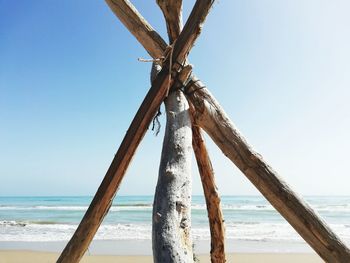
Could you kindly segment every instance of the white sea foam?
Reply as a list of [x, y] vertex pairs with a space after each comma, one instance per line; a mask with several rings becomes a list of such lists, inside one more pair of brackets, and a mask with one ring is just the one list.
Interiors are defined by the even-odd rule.
[[[72, 235], [78, 225], [64, 224], [47, 224], [43, 223], [37, 224], [23, 222], [9, 221], [0, 221], [0, 241], [67, 241]], [[299, 235], [286, 223], [230, 223], [226, 225], [226, 233], [227, 239], [251, 240], [260, 241], [281, 241], [285, 240], [294, 241], [301, 241]], [[103, 224], [98, 231], [95, 238], [97, 240], [151, 240], [151, 224]], [[210, 232], [208, 227], [193, 226], [192, 231], [194, 240], [210, 240]], [[331, 225], [332, 229], [346, 240], [350, 240], [350, 228], [346, 225], [337, 224]]]
[[[21, 210], [25, 211], [32, 210], [37, 210], [76, 211], [86, 211], [89, 206], [47, 206], [41, 205], [39, 206], [0, 206], [0, 210]], [[231, 210], [246, 211], [276, 211], [271, 204], [248, 205], [222, 204], [222, 209], [227, 211]], [[311, 205], [315, 210], [319, 212], [339, 212], [350, 213], [350, 204], [344, 204], [342, 205]], [[139, 205], [113, 205], [110, 210], [110, 211], [114, 212], [119, 211], [126, 211], [143, 210], [148, 211], [152, 209], [152, 204], [141, 204]], [[192, 210], [206, 210], [206, 204], [192, 204]]]
[[[73, 234], [84, 213], [87, 209], [90, 199], [83, 197], [57, 199], [43, 198], [28, 198], [0, 198], [1, 203], [0, 208], [0, 241], [67, 241]], [[253, 197], [222, 197], [222, 207], [224, 212], [226, 228], [226, 235], [228, 239], [267, 241], [277, 241], [282, 240], [297, 241], [302, 240], [299, 236], [265, 199]], [[100, 240], [151, 240], [152, 198], [148, 197], [123, 198], [121, 203], [117, 203], [112, 206], [108, 215], [97, 233], [95, 239]], [[350, 240], [350, 198], [322, 198], [314, 197], [310, 200], [313, 208], [320, 213], [337, 233], [346, 240]], [[195, 240], [210, 240], [210, 235], [206, 213], [206, 207], [204, 199], [196, 198], [192, 206], [192, 232]]]
[[[21, 210], [25, 211], [32, 210], [47, 210], [66, 211], [86, 211], [88, 208], [88, 206], [0, 206], [0, 210]], [[140, 210], [151, 210], [153, 206], [112, 206], [110, 210], [111, 211]]]

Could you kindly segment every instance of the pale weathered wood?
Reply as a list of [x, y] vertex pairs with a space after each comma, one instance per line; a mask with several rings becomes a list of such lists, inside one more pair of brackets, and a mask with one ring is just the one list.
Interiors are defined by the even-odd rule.
[[261, 156], [252, 149], [234, 125], [227, 116], [223, 109], [206, 88], [200, 88], [205, 85], [197, 81], [187, 90], [189, 99], [196, 109], [195, 118], [198, 123], [209, 135], [224, 153], [247, 177], [266, 198], [294, 228], [326, 262], [349, 262], [350, 258], [350, 251], [345, 244], [327, 225], [307, 203], [292, 190], [266, 162]]
[[192, 240], [191, 233], [191, 192], [192, 188], [191, 171], [191, 123], [188, 108], [188, 103], [183, 93], [179, 90], [175, 90], [169, 94], [165, 101], [167, 120], [158, 179], [154, 200], [153, 209], [152, 231], [153, 249], [153, 259], [155, 263], [170, 262], [193, 262]]
[[199, 171], [204, 192], [208, 214], [211, 237], [211, 251], [210, 249], [211, 261], [213, 263], [222, 263], [226, 262], [225, 255], [225, 229], [223, 215], [221, 208], [221, 202], [219, 194], [215, 183], [214, 172], [200, 129], [195, 122], [192, 122], [192, 142]]
[[[183, 46], [187, 46], [187, 48], [179, 49], [174, 48], [173, 58], [180, 57], [186, 57], [193, 45], [193, 44], [201, 32], [203, 24], [215, 0], [197, 0], [183, 29], [181, 33], [177, 39], [175, 47], [179, 44], [186, 42]], [[178, 61], [176, 62], [183, 63], [183, 61], [175, 60], [173, 62]]]
[[170, 262], [181, 262], [188, 263], [193, 262], [192, 240], [191, 233], [191, 192], [192, 188], [191, 171], [191, 123], [188, 110], [188, 103], [182, 91], [177, 90], [170, 93], [165, 102], [167, 121], [163, 146], [158, 180], [154, 199], [153, 210], [152, 238], [153, 242], [153, 259], [155, 263]]
[[[290, 189], [263, 160], [262, 158], [253, 151], [238, 132], [235, 127], [225, 114], [223, 114], [229, 126], [226, 130], [226, 134], [222, 129], [217, 129], [217, 134], [212, 133], [213, 140], [216, 142], [226, 156], [227, 155], [234, 162], [253, 183], [257, 188], [288, 221], [297, 231], [323, 259], [329, 262], [345, 262], [350, 256], [349, 248], [347, 248], [345, 244], [307, 204]], [[203, 84], [196, 82], [193, 85], [194, 89], [199, 90], [195, 93], [201, 94], [202, 99], [198, 96], [192, 96], [192, 101], [198, 101], [198, 110], [205, 104], [211, 105], [211, 101], [216, 101], [208, 91], [200, 90]], [[255, 168], [266, 169], [266, 176], [261, 176], [253, 171], [249, 166], [251, 162], [255, 163]], [[241, 151], [249, 152], [252, 160], [240, 158]], [[229, 141], [230, 137], [245, 143], [238, 143], [233, 139], [230, 144], [225, 147], [226, 137]], [[132, 18], [140, 22], [142, 17], [137, 15]], [[274, 186], [270, 189], [269, 183], [266, 180], [271, 182]], [[147, 50], [151, 54], [153, 50]], [[139, 43], [143, 44], [142, 38]], [[220, 106], [219, 112], [223, 111]], [[158, 48], [163, 49], [159, 44]], [[156, 40], [153, 44], [157, 45]], [[216, 128], [211, 127], [213, 131]], [[288, 201], [290, 198], [292, 202]]]
[[[160, 165], [157, 185], [154, 198], [152, 224], [152, 242], [154, 262], [193, 262], [192, 240], [191, 233], [191, 188], [192, 184], [191, 175], [191, 122], [188, 107], [188, 103], [184, 95], [180, 89], [183, 82], [190, 76], [192, 67], [188, 64], [180, 73], [178, 77], [178, 81], [174, 83], [168, 96], [165, 102], [167, 121]], [[154, 63], [151, 73], [151, 80], [155, 77], [156, 73], [161, 68]]]
[[[64, 249], [57, 262], [79, 262], [88, 247], [103, 219], [112, 204], [113, 199], [128, 166], [153, 117], [158, 109], [161, 103], [167, 95], [169, 87], [172, 85], [172, 80], [169, 76], [169, 70], [165, 65], [158, 75], [132, 122], [130, 127], [99, 188], [96, 193], [92, 202], [73, 236]], [[189, 19], [191, 24], [185, 26], [183, 31], [180, 35], [181, 41], [177, 41], [175, 45], [172, 57], [173, 61], [177, 61], [181, 64], [186, 58], [187, 54], [200, 33], [200, 29], [205, 18], [210, 9], [196, 3], [195, 8], [203, 8], [203, 13], [196, 10], [192, 12]], [[202, 1], [211, 6], [211, 1]], [[175, 63], [174, 68], [178, 69], [179, 65]], [[114, 2], [127, 2], [114, 0]], [[158, 41], [154, 46], [159, 45]], [[129, 19], [133, 20], [131, 16]]]
[[182, 0], [157, 0], [157, 3], [161, 9], [163, 13], [164, 17], [166, 21], [167, 29], [169, 38], [169, 42], [172, 43], [176, 40], [180, 33], [182, 28]]

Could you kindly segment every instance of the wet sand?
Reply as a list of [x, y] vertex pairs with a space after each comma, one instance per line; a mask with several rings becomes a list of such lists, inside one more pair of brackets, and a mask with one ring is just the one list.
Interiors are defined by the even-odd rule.
[[[306, 253], [305, 254], [297, 253], [248, 253], [227, 254], [227, 262], [246, 263], [258, 263], [264, 262], [275, 263], [279, 262], [290, 263], [300, 262], [307, 263], [318, 263], [323, 262], [316, 254]], [[24, 262], [31, 263], [44, 263], [55, 262], [59, 255], [58, 253], [38, 252], [30, 251], [8, 250], [2, 250], [0, 253], [0, 263], [20, 263]], [[122, 262], [129, 263], [134, 262], [145, 263], [149, 263], [153, 262], [151, 256], [127, 256], [125, 255], [121, 256], [115, 255], [111, 256], [97, 255], [85, 255], [81, 262], [84, 263], [93, 263], [102, 262], [106, 263], [113, 262]], [[199, 255], [198, 257], [201, 263], [209, 263], [210, 261], [209, 255]]]

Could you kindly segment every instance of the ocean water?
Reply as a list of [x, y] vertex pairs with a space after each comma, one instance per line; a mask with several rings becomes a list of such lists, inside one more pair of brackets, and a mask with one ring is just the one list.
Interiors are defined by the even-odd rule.
[[[0, 241], [66, 241], [70, 239], [91, 201], [92, 197], [0, 197]], [[264, 198], [256, 196], [221, 196], [226, 229], [226, 235], [227, 239], [251, 241], [269, 241], [273, 242], [286, 241], [292, 241], [301, 242], [302, 240], [298, 235]], [[151, 220], [153, 196], [117, 196], [108, 214], [96, 235], [94, 240], [151, 240]], [[350, 196], [343, 197], [327, 196], [311, 196], [305, 198], [309, 203], [333, 229], [339, 235], [349, 244], [350, 238]], [[194, 240], [210, 240], [210, 235], [205, 202], [203, 196], [193, 196], [192, 203], [192, 231]]]

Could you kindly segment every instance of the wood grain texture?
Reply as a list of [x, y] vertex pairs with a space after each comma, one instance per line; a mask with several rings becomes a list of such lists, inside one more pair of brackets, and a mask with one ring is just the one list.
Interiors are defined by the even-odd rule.
[[192, 190], [191, 167], [191, 154], [192, 150], [191, 143], [192, 138], [191, 133], [191, 122], [188, 107], [188, 103], [182, 91], [177, 90], [170, 93], [165, 102], [167, 120], [160, 165], [157, 185], [155, 193], [153, 208], [152, 227], [153, 259], [155, 263], [172, 262], [193, 262], [193, 258], [191, 228], [191, 200]]
[[[188, 107], [188, 103], [184, 95], [180, 89], [182, 85], [181, 83], [188, 79], [191, 73], [192, 67], [188, 64], [179, 74], [178, 81], [174, 82], [170, 92], [165, 102], [167, 121], [160, 165], [157, 185], [154, 198], [152, 222], [152, 240], [153, 256], [154, 262], [193, 262], [193, 258], [191, 228], [191, 192], [192, 188], [191, 171], [191, 122]], [[161, 69], [159, 65], [153, 64], [151, 74], [151, 80], [154, 79], [157, 73]]]
[[[193, 46], [195, 41], [201, 33], [202, 27], [207, 16], [215, 0], [197, 0], [183, 29], [181, 33], [177, 39], [175, 47], [173, 53], [173, 65], [177, 61], [182, 64], [184, 60], [179, 61], [178, 59], [176, 60], [175, 58], [186, 58], [190, 50]], [[179, 44], [179, 45], [185, 48], [179, 49], [175, 48]]]
[[314, 210], [300, 197], [295, 193], [287, 183], [280, 178], [276, 171], [274, 171], [260, 155], [253, 150], [228, 117], [222, 108], [219, 104], [206, 88], [200, 88], [205, 85], [197, 81], [189, 89], [189, 99], [196, 109], [195, 116], [197, 122], [209, 135], [222, 151], [246, 176], [265, 197], [276, 209], [318, 254], [327, 262], [349, 262], [350, 258], [350, 251], [342, 240], [334, 233]]
[[157, 0], [157, 4], [161, 9], [163, 13], [164, 17], [166, 21], [168, 35], [170, 44], [174, 42], [180, 34], [180, 33], [182, 29], [182, 0]]
[[210, 254], [212, 263], [222, 263], [226, 262], [225, 251], [225, 229], [220, 197], [215, 183], [214, 172], [205, 144], [204, 140], [202, 136], [200, 126], [199, 128], [193, 120], [192, 125], [192, 143], [200, 175], [205, 198], [208, 214], [210, 231], [211, 235], [211, 247]]
[[[139, 42], [154, 59], [162, 57], [167, 45], [165, 41], [161, 37], [142, 16], [132, 4], [127, 0], [105, 0], [114, 13], [132, 34], [136, 37]], [[197, 0], [191, 13], [177, 41], [181, 43], [188, 42], [183, 50], [174, 49], [173, 57], [175, 62], [177, 57], [181, 58], [187, 55], [201, 31], [204, 22], [211, 7], [216, 0]]]

